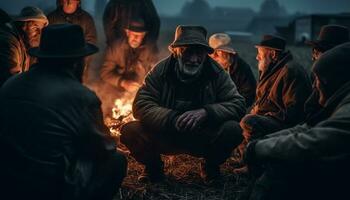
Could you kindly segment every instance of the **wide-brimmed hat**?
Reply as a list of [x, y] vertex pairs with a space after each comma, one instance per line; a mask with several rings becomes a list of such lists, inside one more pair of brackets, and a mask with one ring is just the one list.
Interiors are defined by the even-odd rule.
[[145, 22], [143, 18], [139, 17], [135, 18], [133, 18], [126, 24], [124, 28], [131, 31], [136, 32], [147, 32], [147, 30]]
[[50, 25], [44, 28], [41, 37], [40, 45], [41, 46], [29, 49], [29, 54], [32, 56], [42, 58], [69, 58], [84, 57], [95, 53], [99, 50], [96, 46], [88, 43], [86, 43], [83, 32], [82, 28], [78, 25], [70, 24], [56, 24], [54, 25]]
[[317, 40], [311, 41], [306, 41], [306, 45], [307, 44], [313, 47], [321, 50], [324, 51], [328, 50], [336, 46], [350, 41], [350, 36], [349, 29], [346, 27], [338, 25], [326, 25], [321, 27], [321, 29]]
[[206, 39], [207, 35], [207, 31], [204, 27], [200, 26], [184, 25], [178, 25], [176, 29], [175, 34], [175, 38], [173, 42], [169, 45], [169, 48], [172, 49], [177, 47], [193, 45], [199, 45], [205, 47], [208, 51], [208, 53], [212, 53], [214, 49], [210, 47]]
[[29, 21], [39, 21], [44, 23], [45, 25], [45, 27], [49, 23], [47, 18], [41, 9], [40, 9], [36, 7], [29, 6], [24, 8], [23, 8], [20, 13], [14, 20], [15, 21], [24, 21], [22, 22]]
[[280, 51], [284, 51], [285, 49], [286, 44], [286, 40], [283, 38], [278, 36], [272, 35], [264, 35], [262, 38], [261, 42], [258, 44], [254, 46], [257, 47], [261, 47], [276, 50]]
[[234, 54], [236, 54], [236, 52], [234, 48], [233, 47], [232, 43], [231, 38], [228, 34], [224, 33], [215, 33], [217, 34], [213, 34], [209, 39], [209, 46], [213, 48], [215, 50], [219, 50]]

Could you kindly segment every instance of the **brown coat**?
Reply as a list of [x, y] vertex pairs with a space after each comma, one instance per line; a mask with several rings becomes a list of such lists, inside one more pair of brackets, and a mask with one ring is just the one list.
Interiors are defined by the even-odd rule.
[[141, 84], [145, 76], [152, 66], [157, 61], [157, 57], [156, 52], [158, 51], [153, 51], [152, 48], [144, 45], [136, 49], [132, 49], [129, 45], [126, 40], [116, 40], [112, 45], [107, 47], [105, 54], [104, 62], [101, 69], [100, 74], [101, 78], [106, 82], [116, 87], [119, 87], [120, 81], [124, 79], [125, 80], [132, 80], [140, 83]]
[[275, 65], [270, 67], [266, 73], [261, 76], [257, 88], [256, 101], [250, 114], [254, 114], [267, 116], [283, 124], [287, 127], [293, 126], [300, 122], [305, 118], [304, 109], [304, 104], [311, 92], [311, 83], [307, 73], [303, 67], [293, 61], [292, 55], [288, 52], [281, 56], [283, 57]]
[[52, 12], [47, 16], [50, 24], [68, 23], [80, 25], [82, 28], [84, 33], [85, 39], [88, 43], [95, 44], [97, 43], [97, 33], [94, 21], [91, 15], [87, 12], [80, 8], [74, 13], [72, 14], [65, 14], [62, 9], [62, 7], [58, 7], [57, 9]]
[[20, 72], [25, 71], [29, 69], [29, 57], [27, 54], [25, 45], [23, 40], [16, 28], [13, 24], [9, 23], [4, 24], [0, 25], [0, 86], [10, 77], [14, 74], [16, 74]]
[[236, 85], [239, 93], [245, 98], [246, 102], [246, 106], [249, 107], [253, 104], [255, 100], [256, 88], [256, 81], [252, 71], [250, 65], [243, 60], [239, 55], [236, 55], [235, 60], [229, 68], [229, 73], [231, 78]]

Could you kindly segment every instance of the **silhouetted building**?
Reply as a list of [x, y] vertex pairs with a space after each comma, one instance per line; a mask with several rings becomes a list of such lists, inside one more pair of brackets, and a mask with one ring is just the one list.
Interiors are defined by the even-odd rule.
[[286, 38], [293, 43], [300, 44], [304, 44], [304, 41], [309, 40], [313, 40], [317, 39], [320, 30], [322, 26], [329, 24], [336, 24], [345, 26], [350, 28], [350, 13], [343, 14], [317, 14], [301, 16], [296, 18], [289, 23], [288, 26], [277, 26], [276, 29], [278, 33]]

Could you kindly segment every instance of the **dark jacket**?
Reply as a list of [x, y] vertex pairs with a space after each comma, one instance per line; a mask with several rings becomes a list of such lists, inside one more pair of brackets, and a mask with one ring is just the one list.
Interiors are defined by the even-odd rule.
[[330, 99], [322, 110], [306, 123], [289, 129], [286, 129], [270, 135], [260, 141], [256, 145], [257, 159], [270, 160], [271, 159], [296, 163], [306, 162], [324, 164], [350, 163], [350, 148], [349, 150], [350, 139], [350, 83], [348, 83], [340, 88]]
[[[62, 196], [62, 191], [77, 192], [73, 196], [87, 192], [85, 187], [89, 184], [94, 169], [98, 163], [104, 161], [116, 148], [114, 142], [108, 134], [108, 129], [104, 124], [100, 107], [101, 103], [94, 93], [82, 85], [69, 70], [47, 68], [50, 66], [34, 66], [32, 69], [9, 80], [0, 91], [0, 153], [2, 160], [0, 168], [1, 177], [5, 175], [11, 180], [16, 180], [17, 191], [23, 191], [25, 187], [40, 188], [42, 192], [49, 191], [56, 192]], [[2, 185], [6, 179], [1, 179]]]
[[13, 24], [9, 23], [0, 24], [0, 86], [10, 77], [14, 74], [16, 74], [29, 69], [29, 56], [27, 55], [27, 51], [23, 40], [16, 28]]
[[48, 18], [50, 24], [54, 24], [67, 23], [76, 24], [81, 26], [83, 30], [86, 42], [93, 44], [97, 44], [97, 33], [94, 21], [91, 15], [90, 14], [79, 7], [75, 13], [71, 14], [67, 14], [63, 11], [61, 6], [60, 5], [57, 9], [52, 12], [48, 14], [47, 18]]
[[108, 46], [106, 50], [103, 64], [100, 70], [100, 75], [103, 80], [108, 83], [116, 87], [120, 87], [120, 81], [124, 79], [131, 80], [135, 81], [141, 84], [146, 74], [157, 61], [157, 51], [153, 49], [149, 46], [143, 45], [135, 49], [130, 47], [126, 40], [117, 40], [110, 46]]
[[205, 63], [201, 77], [195, 83], [187, 84], [181, 83], [178, 79], [175, 70], [176, 60], [172, 55], [159, 63], [153, 69], [147, 76], [143, 85], [139, 90], [135, 98], [133, 105], [133, 113], [136, 119], [140, 120], [143, 125], [157, 131], [168, 131], [172, 129], [175, 118], [186, 111], [205, 108], [208, 114], [208, 122], [212, 124], [217, 123], [222, 123], [229, 120], [239, 121], [246, 111], [245, 108], [244, 98], [238, 93], [237, 89], [227, 73], [214, 61], [208, 57]]
[[245, 98], [247, 107], [249, 107], [253, 104], [255, 100], [256, 88], [256, 81], [253, 73], [250, 66], [243, 60], [240, 56], [236, 55], [235, 60], [229, 68], [229, 73], [234, 83], [235, 83], [240, 94]]
[[304, 103], [311, 93], [311, 84], [307, 73], [303, 67], [293, 61], [292, 55], [288, 52], [283, 54], [280, 60], [274, 65], [269, 67], [268, 71], [259, 78], [259, 82], [257, 86], [256, 101], [251, 112], [253, 114], [268, 116], [277, 121], [285, 125], [285, 127], [290, 127], [300, 122], [302, 122], [305, 117], [304, 108]]
[[107, 4], [104, 11], [103, 17], [103, 21], [104, 29], [107, 41], [109, 45], [116, 40], [126, 38], [123, 30], [127, 25], [133, 16], [141, 17], [144, 19], [147, 31], [148, 32], [145, 38], [146, 42], [151, 44], [155, 44], [157, 40], [159, 35], [160, 25], [160, 19], [157, 12], [152, 0], [110, 0]]

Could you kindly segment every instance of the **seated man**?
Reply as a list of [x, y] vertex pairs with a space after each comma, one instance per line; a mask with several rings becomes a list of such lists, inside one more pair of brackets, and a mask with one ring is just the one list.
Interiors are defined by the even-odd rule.
[[209, 38], [209, 45], [214, 49], [214, 53], [210, 55], [213, 59], [219, 63], [230, 75], [232, 80], [235, 84], [240, 94], [245, 98], [247, 107], [249, 107], [253, 104], [255, 100], [256, 86], [256, 81], [250, 66], [239, 56], [232, 46], [231, 40], [230, 36], [224, 33], [216, 33]]
[[219, 167], [230, 155], [232, 151], [242, 140], [241, 130], [238, 122], [246, 111], [243, 97], [238, 92], [236, 87], [226, 72], [207, 55], [213, 51], [206, 41], [207, 30], [200, 26], [181, 26], [177, 27], [174, 41], [169, 47], [172, 53], [169, 57], [162, 61], [147, 75], [144, 85], [139, 89], [133, 104], [133, 114], [138, 121], [131, 122], [122, 127], [121, 142], [127, 146], [137, 161], [145, 165], [145, 170], [139, 179], [143, 181], [147, 180], [154, 181], [161, 180], [163, 176], [163, 163], [160, 156], [162, 154], [173, 155], [182, 153], [204, 158], [206, 163], [202, 167], [201, 176], [207, 181], [216, 180], [220, 175]]
[[106, 49], [104, 61], [100, 73], [102, 79], [122, 92], [129, 92], [131, 93], [136, 92], [143, 81], [145, 76], [152, 66], [157, 60], [157, 50], [154, 46], [147, 43], [146, 38], [147, 33], [146, 30], [146, 25], [142, 18], [135, 17], [127, 26], [124, 30], [127, 38], [121, 38], [115, 41]]
[[276, 36], [269, 35], [265, 35], [263, 39], [259, 45], [256, 45], [258, 52], [256, 59], [258, 60], [259, 78], [256, 95], [256, 100], [250, 113], [244, 117], [240, 123], [246, 140], [257, 139], [267, 134], [289, 127], [291, 127], [303, 121], [305, 117], [304, 110], [304, 104], [311, 91], [311, 84], [307, 73], [303, 67], [295, 62], [291, 53], [285, 50], [285, 40]]
[[35, 59], [31, 58], [27, 53], [27, 50], [32, 47], [36, 47], [39, 45], [41, 32], [44, 27], [48, 25], [48, 21], [46, 17], [42, 11], [38, 8], [34, 7], [26, 7], [21, 10], [19, 15], [12, 21], [8, 17], [0, 26], [0, 86], [9, 78], [13, 75], [18, 73], [23, 72], [28, 70], [31, 64], [35, 63]]
[[[321, 56], [322, 54], [331, 49], [341, 44], [348, 42], [350, 42], [350, 32], [348, 28], [343, 26], [337, 25], [331, 24], [333, 25], [326, 25], [321, 28], [319, 35], [317, 39], [318, 40], [311, 41], [307, 41], [306, 44], [310, 45], [312, 48], [312, 61], [316, 62]], [[310, 117], [321, 109], [321, 107], [318, 103], [319, 95], [318, 95], [316, 90], [314, 90], [308, 99], [305, 104], [305, 111], [307, 115], [307, 118]], [[314, 78], [311, 73], [312, 82]]]
[[[67, 23], [76, 24], [82, 27], [84, 34], [85, 39], [88, 43], [96, 45], [97, 43], [97, 32], [94, 20], [92, 16], [86, 11], [81, 8], [81, 0], [56, 0], [57, 9], [48, 14], [48, 17], [50, 24], [60, 24]], [[91, 56], [85, 58], [85, 62], [86, 66], [83, 78], [84, 82], [88, 82], [90, 78], [90, 74], [92, 69], [92, 65], [93, 57]]]
[[62, 24], [60, 25], [52, 25], [43, 30], [40, 47], [30, 49], [29, 54], [38, 58], [38, 63], [28, 71], [10, 79], [4, 84], [0, 91], [0, 154], [3, 161], [0, 166], [0, 180], [2, 187], [1, 195], [14, 200], [26, 199], [47, 200], [77, 199], [96, 200], [112, 200], [117, 188], [121, 183], [126, 173], [126, 161], [125, 157], [116, 152], [116, 146], [109, 134], [108, 128], [104, 125], [98, 97], [91, 91], [82, 85], [81, 81], [84, 65], [83, 58], [98, 51], [96, 46], [85, 43], [81, 27], [77, 25]]
[[58, 24], [67, 23], [76, 24], [81, 26], [83, 30], [85, 39], [88, 43], [96, 45], [97, 41], [97, 33], [93, 17], [87, 12], [81, 8], [81, 0], [56, 0], [57, 7], [55, 10], [48, 14], [48, 19], [51, 25], [52, 24]]
[[324, 53], [313, 66], [313, 72], [315, 76], [316, 88], [320, 95], [319, 102], [322, 107], [322, 109], [305, 123], [305, 124], [271, 134], [260, 140], [253, 142], [248, 145], [245, 157], [249, 166], [266, 166], [263, 174], [257, 181], [252, 192], [247, 192], [250, 194], [250, 200], [293, 200], [298, 199], [303, 200], [316, 199], [320, 200], [327, 199], [344, 199], [348, 194], [348, 184], [346, 184], [350, 177], [350, 104], [350, 70], [349, 66], [350, 60], [350, 43], [346, 43]]
[[[108, 0], [108, 2], [103, 13], [103, 24], [107, 45], [110, 46], [115, 41], [125, 37], [124, 28], [132, 20], [133, 16], [139, 16], [144, 21], [146, 25], [145, 30], [147, 32], [147, 36], [146, 40], [151, 44], [149, 45], [157, 46], [157, 42], [159, 34], [160, 28], [160, 19], [155, 6], [152, 0]], [[98, 3], [101, 4], [99, 0]]]

